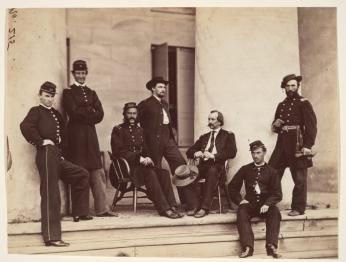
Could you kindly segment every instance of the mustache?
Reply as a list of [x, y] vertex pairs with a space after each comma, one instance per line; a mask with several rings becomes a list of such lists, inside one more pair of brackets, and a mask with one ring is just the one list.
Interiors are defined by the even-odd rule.
[[214, 125], [210, 123], [211, 124], [206, 125], [211, 128], [212, 127], [214, 127]]

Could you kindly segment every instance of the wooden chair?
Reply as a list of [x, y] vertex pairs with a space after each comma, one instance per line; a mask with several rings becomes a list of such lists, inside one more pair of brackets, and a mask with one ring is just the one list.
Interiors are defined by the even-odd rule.
[[[127, 162], [124, 158], [114, 158], [111, 152], [108, 152], [111, 162], [109, 170], [109, 178], [112, 185], [116, 190], [114, 196], [112, 206], [112, 211], [115, 211], [116, 205], [120, 200], [124, 198], [128, 198], [128, 196], [124, 196], [129, 192], [132, 192], [133, 206], [133, 210], [136, 214], [137, 206], [137, 198], [147, 198], [147, 192], [144, 188], [135, 186], [130, 177], [130, 167]], [[146, 196], [138, 197], [138, 191], [145, 193]]]

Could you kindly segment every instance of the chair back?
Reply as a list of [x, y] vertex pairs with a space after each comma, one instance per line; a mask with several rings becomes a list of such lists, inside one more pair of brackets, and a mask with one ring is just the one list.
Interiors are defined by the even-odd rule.
[[127, 159], [121, 158], [123, 157], [118, 158], [114, 158], [112, 154], [108, 151], [111, 161], [111, 162], [109, 170], [109, 178], [111, 183], [113, 187], [117, 188], [120, 184], [129, 182], [130, 178], [130, 168], [126, 160]]

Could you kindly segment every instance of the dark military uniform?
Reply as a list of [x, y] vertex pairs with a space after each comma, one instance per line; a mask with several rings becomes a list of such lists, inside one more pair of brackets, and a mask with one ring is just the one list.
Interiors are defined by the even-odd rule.
[[[208, 211], [212, 202], [213, 197], [220, 178], [225, 171], [225, 162], [229, 159], [235, 158], [237, 152], [236, 143], [234, 134], [223, 129], [220, 129], [215, 139], [212, 146], [216, 148], [215, 160], [201, 161], [198, 167], [200, 176], [206, 178], [204, 194], [200, 207]], [[189, 159], [193, 159], [195, 152], [202, 151], [202, 152], [206, 151], [209, 139], [214, 131], [201, 135], [194, 145], [187, 150], [186, 154]], [[225, 179], [225, 176], [222, 177]]]
[[[248, 246], [254, 249], [254, 237], [250, 220], [254, 216], [266, 217], [266, 243], [278, 246], [278, 237], [280, 229], [281, 214], [276, 205], [282, 198], [282, 193], [280, 179], [275, 169], [267, 164], [260, 166], [251, 163], [241, 167], [232, 179], [229, 185], [229, 191], [231, 200], [239, 206], [237, 213], [237, 225], [242, 247]], [[244, 197], [249, 203], [239, 205], [243, 198], [240, 193], [243, 183], [245, 183], [246, 196]], [[260, 214], [260, 208], [264, 205], [270, 206], [266, 213]]]
[[135, 185], [140, 186], [144, 184], [146, 186], [149, 197], [153, 202], [157, 210], [160, 214], [164, 214], [165, 211], [176, 205], [176, 201], [174, 195], [169, 174], [161, 172], [158, 168], [144, 166], [140, 164], [140, 156], [145, 157], [150, 156], [144, 138], [143, 129], [137, 125], [131, 125], [124, 123], [113, 128], [111, 139], [111, 143], [112, 153], [114, 157], [122, 157], [126, 159], [130, 166], [130, 175]]
[[[171, 118], [169, 112], [168, 103], [162, 99], [160, 101], [153, 96], [152, 96], [138, 103], [139, 116], [138, 116], [141, 126], [144, 130], [144, 136], [148, 145], [149, 155], [157, 167], [161, 167], [163, 156], [166, 159], [170, 167], [171, 172], [174, 173], [178, 166], [186, 164], [186, 162], [178, 148], [177, 144], [174, 138], [171, 124]], [[195, 208], [195, 201], [192, 200], [194, 193], [193, 185], [191, 184], [186, 186], [177, 188], [181, 202], [187, 204], [189, 208]], [[164, 109], [169, 119], [169, 124], [164, 124], [163, 121], [164, 118], [163, 113]]]
[[[36, 164], [40, 175], [41, 213], [42, 234], [45, 242], [52, 241], [61, 240], [60, 207], [60, 195], [58, 181], [60, 178], [66, 183], [71, 184], [72, 204], [72, 216], [81, 216], [88, 215], [89, 211], [89, 185], [88, 187], [89, 176], [88, 172], [83, 168], [73, 164], [62, 157], [62, 152], [60, 147], [63, 141], [64, 136], [63, 129], [64, 125], [63, 120], [59, 112], [53, 108], [48, 108], [42, 105], [32, 108], [20, 125], [21, 131], [27, 141], [36, 147], [37, 151], [36, 158]], [[56, 145], [47, 145], [43, 146], [43, 141], [46, 139], [53, 141]]]
[[65, 89], [63, 92], [63, 105], [69, 117], [68, 127], [67, 125], [68, 132], [67, 136], [69, 145], [66, 156], [68, 160], [87, 169], [90, 174], [90, 184], [94, 199], [95, 211], [97, 215], [107, 212], [109, 208], [106, 204], [106, 178], [105, 173], [102, 167], [101, 156], [95, 125], [96, 124], [102, 121], [104, 114], [101, 103], [95, 91], [92, 90], [86, 86], [73, 84], [70, 89]]
[[285, 168], [289, 166], [292, 177], [295, 184], [293, 191], [292, 202], [292, 210], [296, 210], [301, 213], [304, 213], [306, 207], [307, 193], [307, 168], [312, 166], [312, 162], [311, 157], [304, 156], [300, 157], [295, 157], [295, 153], [304, 147], [310, 149], [314, 145], [317, 132], [317, 120], [312, 106], [308, 100], [296, 93], [293, 97], [288, 97], [282, 102], [277, 107], [274, 120], [279, 119], [284, 121], [283, 127], [277, 128], [273, 127], [274, 132], [278, 133], [277, 143], [269, 161], [270, 165], [277, 169], [279, 176], [282, 178]]

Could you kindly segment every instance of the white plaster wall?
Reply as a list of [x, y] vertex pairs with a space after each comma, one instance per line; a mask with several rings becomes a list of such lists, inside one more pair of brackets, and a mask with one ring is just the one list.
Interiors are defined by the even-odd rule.
[[[258, 139], [262, 140], [268, 149], [268, 157], [270, 156], [275, 145], [276, 135], [271, 132], [270, 128], [277, 104], [284, 99], [285, 95], [281, 90], [280, 83], [283, 76], [290, 73], [299, 73], [299, 52], [297, 14], [297, 8], [197, 8], [196, 15], [196, 76], [195, 105], [195, 138], [206, 131], [207, 116], [211, 109], [217, 109], [224, 113], [225, 119], [225, 129], [231, 130], [235, 133], [238, 150], [237, 156], [232, 162], [228, 177], [229, 181], [239, 167], [252, 161], [249, 151], [249, 143]], [[293, 183], [288, 173], [282, 179], [285, 202], [289, 202]]]
[[35, 164], [35, 159], [36, 151], [34, 147], [26, 142], [20, 131], [19, 126], [21, 122], [31, 107], [38, 104], [38, 91], [41, 84], [47, 80], [55, 83], [58, 87], [58, 94], [56, 100], [55, 107], [60, 109], [60, 97], [62, 89], [66, 84], [66, 48], [65, 9], [18, 9], [17, 17], [15, 22], [8, 17], [8, 27], [15, 27], [16, 34], [15, 39], [15, 43], [11, 45], [7, 52], [7, 61], [6, 98], [5, 129], [9, 139], [9, 144], [12, 156], [13, 164], [11, 170], [6, 174], [8, 207], [8, 221], [18, 220], [39, 219], [40, 215], [39, 176]]
[[195, 17], [191, 15], [152, 12], [150, 8], [110, 8], [108, 9], [67, 9], [67, 16], [68, 36], [71, 42], [71, 63], [77, 59], [85, 59], [89, 67], [89, 74], [87, 80], [87, 84], [96, 91], [103, 105], [105, 113], [104, 120], [97, 125], [97, 129], [101, 150], [110, 150], [110, 137], [113, 126], [122, 122], [122, 108], [125, 103], [131, 101], [138, 102], [150, 95], [149, 91], [145, 88], [145, 84], [151, 77], [151, 44], [160, 44], [166, 42], [170, 45], [175, 46], [194, 47], [195, 37]]

